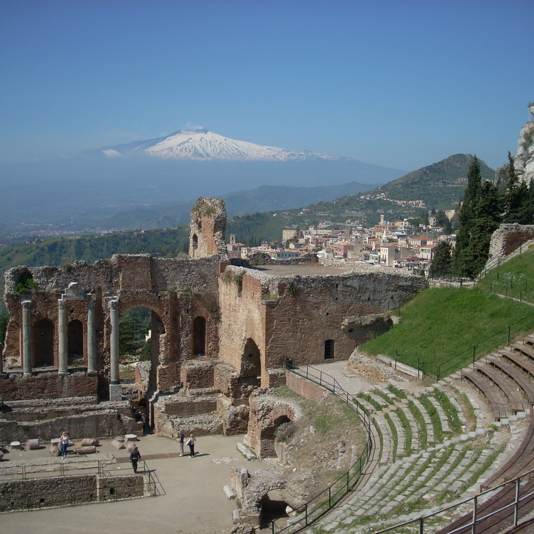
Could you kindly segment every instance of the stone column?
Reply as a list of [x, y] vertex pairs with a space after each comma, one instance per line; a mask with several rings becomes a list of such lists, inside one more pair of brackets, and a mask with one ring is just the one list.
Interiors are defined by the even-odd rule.
[[58, 370], [58, 374], [63, 375], [68, 374], [68, 350], [67, 327], [66, 301], [61, 297], [58, 301], [58, 355], [59, 359]]
[[32, 376], [32, 355], [31, 348], [32, 338], [31, 334], [32, 330], [31, 321], [31, 312], [30, 308], [31, 304], [31, 300], [26, 300], [22, 302], [22, 311], [23, 333], [22, 339], [23, 347], [22, 355], [23, 359], [23, 370], [24, 376]]
[[111, 384], [120, 384], [119, 373], [119, 312], [118, 299], [114, 298], [109, 301], [111, 330], [110, 341], [110, 358]]
[[89, 294], [87, 302], [87, 376], [93, 376], [97, 375], [96, 364], [96, 352], [95, 329], [95, 302], [92, 296]]

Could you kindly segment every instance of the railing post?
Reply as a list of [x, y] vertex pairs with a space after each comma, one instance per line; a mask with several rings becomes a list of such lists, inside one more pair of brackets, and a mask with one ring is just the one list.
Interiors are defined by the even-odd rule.
[[472, 525], [472, 534], [476, 534], [476, 530], [477, 512], [477, 496], [475, 495], [473, 499], [473, 506]]
[[476, 345], [474, 345], [473, 348], [473, 354], [472, 358], [473, 364], [475, 363], [476, 349]]
[[514, 521], [513, 525], [516, 526], [518, 525], [519, 511], [519, 506], [520, 484], [520, 480], [518, 477], [515, 482], [515, 491], [514, 512]]
[[419, 522], [419, 534], [424, 534], [424, 522], [423, 517], [420, 517]]
[[508, 329], [508, 343], [510, 343], [511, 337], [511, 327], [509, 324]]
[[275, 534], [275, 521], [274, 519], [271, 523], [271, 530], [272, 534]]
[[328, 506], [330, 509], [332, 505], [331, 502], [331, 486], [329, 486], [328, 489]]
[[308, 505], [309, 504], [305, 503], [305, 523], [307, 527], [308, 525]]

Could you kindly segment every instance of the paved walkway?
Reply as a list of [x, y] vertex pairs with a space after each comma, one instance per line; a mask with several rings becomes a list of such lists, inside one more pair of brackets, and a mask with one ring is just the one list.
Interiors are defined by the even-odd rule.
[[[199, 455], [193, 459], [187, 457], [178, 457], [179, 447], [175, 440], [156, 436], [144, 436], [138, 442], [138, 447], [149, 468], [154, 471], [165, 494], [158, 496], [111, 503], [104, 503], [26, 512], [16, 512], [0, 514], [0, 531], [5, 532], [59, 534], [75, 532], [79, 534], [142, 534], [154, 532], [158, 534], [221, 534], [232, 529], [232, 510], [238, 507], [236, 502], [227, 498], [222, 488], [230, 483], [230, 467], [246, 466], [251, 472], [259, 469], [270, 468], [269, 464], [260, 461], [248, 462], [236, 448], [237, 443], [242, 441], [242, 436], [199, 436], [196, 445]], [[50, 458], [48, 448], [31, 451], [12, 451], [6, 455], [0, 467], [23, 459]], [[116, 450], [106, 441], [98, 448], [99, 452], [90, 458], [102, 457], [112, 454], [117, 458], [119, 467], [131, 472], [126, 450]]]

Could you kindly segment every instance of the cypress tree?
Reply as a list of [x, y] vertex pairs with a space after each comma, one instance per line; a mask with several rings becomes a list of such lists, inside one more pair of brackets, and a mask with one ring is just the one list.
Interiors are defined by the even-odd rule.
[[451, 273], [452, 264], [451, 247], [450, 243], [443, 241], [437, 245], [435, 250], [434, 255], [430, 269], [430, 276], [443, 276], [447, 275]]
[[481, 187], [481, 176], [480, 163], [476, 155], [473, 161], [470, 165], [468, 172], [468, 182], [461, 204], [458, 214], [459, 226], [456, 237], [456, 246], [453, 258], [453, 264], [455, 271], [465, 276], [470, 269], [468, 267], [471, 262], [470, 251], [472, 222], [475, 217], [475, 209], [480, 195]]

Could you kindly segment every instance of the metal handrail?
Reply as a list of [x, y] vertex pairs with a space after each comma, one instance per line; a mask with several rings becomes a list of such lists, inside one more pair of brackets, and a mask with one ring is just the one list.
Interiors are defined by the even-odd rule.
[[349, 492], [356, 487], [374, 451], [373, 441], [371, 433], [372, 423], [368, 415], [359, 402], [342, 388], [334, 377], [307, 365], [304, 372], [290, 360], [286, 360], [286, 369], [295, 374], [318, 384], [327, 389], [353, 407], [361, 418], [367, 432], [367, 442], [363, 451], [355, 462], [335, 481], [324, 490], [320, 492], [306, 503], [295, 510], [297, 516], [293, 522], [280, 529], [276, 530], [276, 519], [271, 522], [271, 534], [286, 533], [296, 533], [308, 527], [330, 510]]
[[[423, 515], [415, 519], [410, 520], [379, 530], [373, 532], [373, 534], [383, 534], [405, 526], [417, 524], [419, 534], [424, 534], [425, 520], [432, 518], [456, 508], [472, 503], [471, 520], [452, 530], [447, 531], [447, 534], [453, 534], [470, 529], [471, 534], [476, 534], [477, 529], [477, 525], [503, 511], [513, 507], [513, 526], [520, 526], [519, 505], [529, 497], [534, 497], [534, 488], [530, 489], [525, 494], [521, 495], [522, 481], [528, 481], [534, 473], [534, 468], [520, 476], [502, 483], [502, 484], [484, 491], [470, 498], [455, 503], [428, 514]], [[513, 483], [515, 488], [513, 500], [507, 504], [494, 511], [482, 516], [478, 515], [480, 505], [479, 501], [485, 496], [502, 489]], [[435, 524], [431, 527], [435, 533]], [[528, 513], [526, 518], [531, 518]]]

